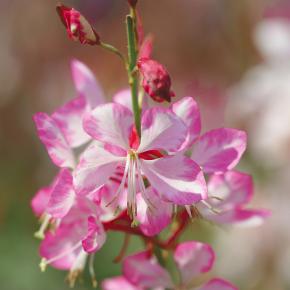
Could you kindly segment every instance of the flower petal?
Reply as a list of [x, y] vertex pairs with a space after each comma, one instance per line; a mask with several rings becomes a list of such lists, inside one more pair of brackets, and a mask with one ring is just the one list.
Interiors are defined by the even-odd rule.
[[251, 176], [245, 173], [240, 172], [236, 171], [229, 171], [224, 174], [218, 174], [212, 175], [208, 183], [209, 196], [216, 197], [221, 200], [213, 199], [213, 206], [219, 208], [231, 208], [242, 205], [247, 204], [252, 199], [253, 193], [253, 181]]
[[90, 136], [84, 131], [82, 124], [82, 119], [88, 108], [85, 98], [83, 96], [79, 96], [70, 101], [61, 107], [52, 114], [52, 117], [58, 125], [65, 137], [70, 147], [77, 147], [82, 145], [90, 140]]
[[105, 290], [121, 290], [119, 289], [128, 290], [144, 290], [144, 288], [139, 287], [132, 284], [124, 277], [122, 276], [117, 276], [117, 277], [106, 279], [102, 282], [102, 289]]
[[57, 177], [51, 190], [51, 195], [47, 207], [47, 211], [52, 217], [57, 218], [63, 218], [68, 212], [74, 203], [75, 193], [73, 188], [71, 172], [67, 169], [62, 169]]
[[231, 169], [236, 166], [240, 159], [246, 148], [246, 141], [247, 137], [245, 132], [233, 129], [225, 128], [221, 128], [219, 129], [215, 129], [208, 132], [201, 136], [198, 141], [194, 145], [192, 155], [192, 159], [196, 162], [202, 167], [204, 171], [208, 173], [219, 172], [223, 172]]
[[88, 233], [84, 240], [83, 238], [82, 244], [84, 249], [87, 253], [93, 253], [97, 251], [102, 247], [105, 242], [106, 238], [106, 236], [102, 223], [93, 216], [89, 216], [91, 217], [88, 217]]
[[103, 91], [100, 85], [91, 71], [86, 65], [81, 62], [77, 60], [73, 60], [71, 63], [71, 69], [72, 75], [76, 89], [80, 96], [82, 96], [86, 99], [86, 103], [88, 104], [91, 109], [93, 109], [98, 105], [104, 103], [105, 99]]
[[132, 100], [131, 93], [130, 89], [125, 89], [118, 91], [113, 97], [114, 104], [115, 103], [122, 105], [131, 111], [132, 111]]
[[208, 283], [203, 286], [197, 289], [200, 290], [237, 290], [239, 289], [227, 281], [219, 278], [215, 278], [211, 280]]
[[189, 283], [200, 274], [209, 272], [213, 265], [215, 257], [214, 251], [209, 245], [202, 243], [194, 241], [188, 241], [190, 242], [185, 242], [178, 245], [174, 253], [174, 259], [180, 271], [182, 278], [182, 282], [185, 284]]
[[190, 205], [199, 201], [207, 197], [207, 192], [205, 180], [202, 171], [198, 165], [190, 159], [180, 154], [178, 155], [165, 157], [153, 160], [140, 160], [141, 162], [142, 170], [152, 186], [155, 188], [165, 201], [172, 202], [179, 205]]
[[181, 149], [189, 148], [187, 147], [191, 146], [195, 139], [199, 136], [201, 129], [201, 120], [200, 111], [197, 104], [192, 97], [184, 97], [184, 98], [172, 104], [171, 108], [174, 113], [180, 118], [181, 118], [188, 128], [188, 134], [185, 142], [182, 147], [184, 147]]
[[265, 220], [265, 219], [271, 215], [271, 213], [269, 210], [261, 209], [249, 209], [235, 208], [237, 209], [233, 209], [216, 214], [212, 213], [212, 214], [205, 215], [206, 218], [213, 221], [217, 223], [226, 224], [234, 224], [239, 226], [248, 227], [260, 226]]
[[124, 149], [129, 149], [129, 137], [132, 130], [133, 122], [133, 116], [131, 111], [125, 107], [119, 104], [113, 103], [108, 103], [97, 107], [91, 112], [85, 116], [83, 124], [86, 132], [95, 139], [105, 143], [108, 143], [114, 146], [118, 146]]
[[160, 233], [164, 228], [170, 224], [172, 215], [172, 204], [162, 201], [155, 191], [152, 187], [148, 187], [145, 192], [146, 196], [152, 205], [152, 208], [148, 208], [147, 204], [142, 197], [140, 192], [137, 196], [137, 219], [140, 223], [140, 228], [143, 233], [147, 236], [153, 236]]
[[187, 135], [187, 129], [185, 125], [174, 113], [169, 110], [164, 109], [160, 108], [153, 108], [145, 111], [142, 118], [141, 125], [141, 142], [137, 152], [142, 152], [150, 150], [157, 149], [173, 152], [177, 151], [181, 146], [185, 140]]
[[72, 266], [76, 260], [82, 249], [81, 244], [79, 244], [79, 247], [75, 247], [79, 241], [79, 237], [73, 232], [78, 229], [74, 227], [59, 227], [55, 233], [49, 232], [46, 233], [45, 236], [40, 245], [40, 256], [48, 260], [59, 256], [59, 258], [53, 261], [50, 265], [58, 269], [65, 270], [69, 270]]
[[39, 190], [34, 196], [31, 201], [31, 206], [33, 211], [35, 215], [39, 217], [45, 212], [48, 202], [50, 198], [51, 191], [51, 187], [49, 185], [48, 187], [44, 187]]
[[124, 259], [123, 266], [123, 274], [132, 284], [147, 288], [162, 287], [169, 288], [173, 286], [172, 281], [168, 272], [157, 263], [156, 259], [148, 257], [148, 252], [142, 252], [129, 256]]
[[54, 164], [60, 167], [69, 167], [73, 168], [75, 164], [73, 153], [70, 148], [63, 134], [55, 121], [51, 117], [44, 113], [36, 113], [33, 117], [35, 124], [37, 128], [39, 138], [45, 146], [47, 150], [50, 157]]
[[81, 157], [80, 162], [75, 172], [74, 177], [74, 184], [77, 195], [85, 195], [97, 189], [106, 183], [108, 179], [114, 172], [120, 161], [124, 160], [124, 157], [120, 157], [113, 154], [102, 144], [95, 141], [91, 146], [86, 149]]

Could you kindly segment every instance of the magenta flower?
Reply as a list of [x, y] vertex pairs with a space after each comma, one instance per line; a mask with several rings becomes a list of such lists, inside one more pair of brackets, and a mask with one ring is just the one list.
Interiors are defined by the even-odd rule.
[[45, 113], [36, 113], [33, 118], [38, 131], [39, 138], [45, 146], [53, 163], [59, 167], [65, 167], [74, 168], [76, 161], [72, 148], [78, 147], [84, 144], [90, 140], [90, 136], [86, 134], [82, 127], [82, 119], [85, 113], [89, 111], [104, 101], [103, 93], [97, 81], [90, 70], [85, 65], [78, 61], [74, 60], [71, 65], [72, 74], [78, 96], [76, 97], [58, 109], [53, 114], [49, 115]]
[[[171, 79], [168, 72], [163, 65], [158, 62], [154, 60], [149, 58], [143, 57], [138, 60], [138, 67], [141, 74], [143, 78], [142, 85], [144, 90], [151, 98], [157, 102], [163, 102], [165, 101], [170, 102], [172, 97], [176, 96], [172, 90], [171, 92]], [[147, 47], [142, 53], [147, 54], [151, 54], [147, 51]], [[150, 52], [150, 48], [149, 49]]]
[[100, 38], [99, 36], [91, 25], [83, 15], [78, 11], [73, 8], [67, 7], [59, 3], [56, 8], [60, 18], [62, 22], [66, 28], [69, 38], [75, 41], [80, 41], [81, 44], [98, 45], [100, 44]]
[[135, 254], [124, 259], [123, 266], [123, 276], [107, 279], [103, 281], [102, 286], [104, 290], [109, 290], [126, 289], [131, 290], [162, 289], [215, 290], [237, 290], [237, 288], [228, 282], [219, 278], [215, 278], [206, 283], [201, 286], [197, 284], [201, 275], [207, 273], [212, 269], [215, 257], [213, 250], [209, 245], [193, 241], [180, 243], [175, 250], [174, 255], [174, 259], [180, 273], [181, 274], [179, 283], [175, 285], [167, 271], [159, 265], [155, 257], [150, 257], [148, 252], [143, 252]]
[[124, 172], [122, 180], [116, 196], [124, 189], [127, 179], [127, 193], [128, 210], [133, 217], [137, 216], [136, 200], [138, 187], [143, 198], [149, 207], [151, 206], [146, 191], [143, 178], [145, 177], [163, 200], [169, 202], [182, 205], [195, 203], [206, 197], [206, 187], [203, 175], [198, 165], [190, 159], [180, 154], [172, 155], [167, 155], [166, 152], [177, 152], [187, 136], [187, 129], [181, 120], [168, 110], [159, 108], [149, 109], [144, 112], [141, 123], [141, 138], [140, 143], [133, 127], [133, 114], [129, 109], [119, 104], [105, 104], [97, 107], [84, 118], [84, 129], [90, 136], [96, 140], [83, 154], [75, 173], [74, 183], [78, 195], [85, 195], [104, 185], [118, 166], [123, 166]]
[[233, 224], [255, 226], [259, 225], [264, 222], [265, 218], [271, 214], [268, 210], [256, 209], [248, 209], [244, 207], [251, 201], [253, 194], [253, 183], [252, 178], [250, 175], [236, 171], [228, 171], [227, 173], [212, 175], [209, 180], [208, 185], [208, 198], [206, 201], [215, 212], [211, 210], [203, 204], [198, 204], [197, 207], [203, 217], [214, 222], [222, 224]]

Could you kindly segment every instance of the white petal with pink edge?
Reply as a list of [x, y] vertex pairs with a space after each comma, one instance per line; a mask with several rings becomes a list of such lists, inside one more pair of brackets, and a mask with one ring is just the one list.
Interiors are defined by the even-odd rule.
[[62, 169], [58, 175], [51, 190], [51, 195], [47, 207], [47, 213], [51, 215], [54, 218], [63, 218], [68, 212], [72, 206], [74, 202], [75, 194], [73, 187], [72, 177], [71, 172], [67, 169]]
[[208, 188], [209, 196], [213, 197], [211, 203], [214, 207], [223, 208], [230, 208], [235, 207], [246, 204], [252, 199], [253, 193], [253, 181], [251, 175], [244, 173], [236, 171], [229, 171], [222, 174], [215, 174], [211, 176], [208, 182]]
[[85, 98], [87, 103], [90, 107], [92, 109], [94, 108], [98, 105], [104, 103], [105, 100], [103, 91], [101, 87], [95, 77], [91, 71], [86, 65], [81, 62], [77, 60], [73, 60], [71, 63], [71, 70], [76, 89], [79, 95], [84, 97]]
[[178, 205], [191, 205], [207, 198], [207, 190], [205, 180], [202, 172], [199, 166], [192, 160], [180, 154], [173, 156], [169, 156], [153, 160], [140, 160], [142, 170], [144, 174], [148, 179], [151, 185], [157, 190], [159, 195], [162, 196], [163, 200], [171, 202]]
[[82, 156], [79, 164], [75, 171], [74, 178], [74, 185], [77, 195], [86, 195], [95, 190], [96, 190], [107, 182], [110, 176], [112, 176], [119, 163], [126, 160], [126, 157], [117, 156], [112, 153], [106, 149], [106, 146], [99, 142], [95, 142], [85, 150]]
[[124, 149], [129, 149], [129, 138], [132, 130], [133, 122], [133, 116], [131, 111], [122, 105], [114, 103], [108, 103], [97, 107], [92, 111], [85, 116], [83, 123], [84, 128], [87, 133], [93, 138], [97, 140], [111, 145], [120, 147]]
[[159, 197], [157, 193], [152, 187], [148, 187], [145, 192], [146, 197], [150, 202], [151, 207], [148, 207], [148, 205], [140, 193], [137, 196], [137, 219], [140, 223], [140, 228], [143, 233], [147, 236], [153, 236], [160, 233], [164, 228], [170, 224], [172, 215], [172, 204], [165, 202]]
[[208, 283], [201, 287], [196, 290], [238, 290], [238, 288], [233, 285], [229, 282], [225, 280], [219, 278], [215, 278], [211, 280]]
[[217, 173], [226, 171], [231, 169], [236, 166], [240, 159], [246, 148], [247, 137], [245, 132], [233, 129], [227, 128], [221, 128], [219, 129], [215, 129], [208, 132], [201, 136], [196, 142], [193, 147], [192, 155], [192, 159], [196, 162], [203, 168], [204, 172], [211, 173], [215, 172]]
[[59, 167], [67, 167], [74, 168], [75, 164], [74, 156], [72, 151], [69, 146], [69, 145], [62, 132], [55, 121], [48, 115], [40, 112], [41, 113], [36, 113], [33, 117], [35, 124], [37, 128], [39, 138], [45, 146], [50, 157], [53, 163]]
[[188, 130], [183, 122], [170, 110], [159, 108], [153, 108], [145, 111], [142, 118], [141, 123], [141, 141], [137, 152], [142, 152], [155, 149], [163, 150], [167, 151], [172, 152], [178, 151], [181, 146], [185, 140], [187, 135]]
[[146, 288], [162, 287], [169, 288], [173, 287], [173, 284], [169, 274], [165, 269], [160, 266], [154, 257], [149, 257], [149, 252], [142, 252], [129, 256], [124, 259], [123, 266], [123, 273], [126, 278], [133, 284]]
[[190, 242], [185, 242], [178, 245], [174, 253], [174, 259], [180, 271], [183, 283], [186, 284], [190, 283], [192, 280], [201, 274], [210, 271], [213, 265], [215, 257], [214, 251], [209, 245], [202, 243], [194, 241], [188, 241]]
[[188, 134], [186, 140], [181, 149], [183, 150], [189, 148], [187, 147], [191, 146], [195, 139], [199, 136], [201, 129], [201, 120], [200, 111], [197, 104], [192, 97], [185, 97], [171, 105], [171, 108], [174, 113], [185, 123], [188, 129]]
[[82, 145], [87, 142], [91, 139], [89, 135], [84, 131], [82, 124], [82, 120], [84, 115], [88, 109], [86, 101], [83, 95], [75, 98], [68, 102], [53, 113], [51, 117], [54, 119], [63, 133], [70, 147], [77, 147]]

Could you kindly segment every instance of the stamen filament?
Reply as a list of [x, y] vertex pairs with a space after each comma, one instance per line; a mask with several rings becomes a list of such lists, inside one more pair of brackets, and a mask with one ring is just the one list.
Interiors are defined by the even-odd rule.
[[47, 265], [51, 264], [51, 263], [60, 259], [64, 257], [81, 247], [82, 247], [82, 243], [80, 242], [79, 242], [67, 250], [56, 256], [51, 258], [52, 259], [46, 260], [44, 257], [41, 261], [39, 266], [40, 266], [42, 272], [44, 272], [46, 268]]

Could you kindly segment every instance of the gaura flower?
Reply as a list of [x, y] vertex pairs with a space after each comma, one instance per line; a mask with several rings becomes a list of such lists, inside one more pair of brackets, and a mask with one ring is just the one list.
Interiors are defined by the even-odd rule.
[[246, 148], [247, 139], [246, 132], [229, 128], [220, 128], [212, 130], [200, 135], [201, 127], [200, 112], [196, 102], [190, 97], [185, 97], [171, 106], [171, 110], [180, 118], [181, 118], [188, 128], [188, 134], [186, 140], [181, 148], [183, 151], [187, 150], [191, 150], [191, 157], [202, 169], [206, 173], [221, 173], [233, 169], [239, 161]]
[[[43, 240], [40, 246], [40, 254], [43, 258], [40, 265], [43, 272], [48, 264], [58, 269], [70, 271], [68, 276], [69, 284], [73, 286], [77, 278], [83, 271], [89, 255], [99, 250], [103, 245], [106, 239], [106, 235], [101, 222], [100, 222], [98, 209], [93, 202], [86, 198], [81, 199], [77, 198], [67, 214], [61, 221], [61, 222], [54, 232], [52, 231], [47, 231]], [[90, 272], [93, 273], [92, 263], [90, 266]], [[94, 274], [92, 279], [95, 279]]]
[[83, 130], [82, 123], [82, 119], [85, 113], [91, 110], [99, 104], [104, 102], [104, 98], [102, 90], [100, 86], [90, 70], [82, 63], [74, 59], [71, 64], [72, 74], [78, 96], [65, 104], [50, 115], [41, 112], [35, 114], [33, 118], [38, 132], [39, 137], [43, 144], [44, 144], [53, 163], [59, 167], [63, 167], [74, 168], [76, 161], [72, 149], [81, 146], [90, 140], [90, 136]]
[[[174, 92], [171, 89], [171, 79], [168, 72], [163, 65], [156, 61], [150, 58], [144, 57], [138, 60], [137, 65], [143, 79], [142, 84], [144, 90], [151, 98], [157, 102], [165, 102], [163, 101], [171, 102], [171, 98], [175, 96]], [[145, 54], [150, 53], [145, 51]]]
[[82, 14], [78, 11], [73, 8], [67, 7], [59, 3], [56, 8], [56, 9], [62, 22], [66, 28], [69, 38], [75, 41], [80, 41], [81, 44], [98, 45], [100, 44], [100, 38], [92, 26]]
[[258, 209], [251, 209], [245, 208], [246, 206], [251, 200], [253, 196], [253, 183], [251, 175], [236, 171], [229, 171], [222, 174], [215, 174], [211, 176], [208, 182], [208, 199], [205, 201], [217, 212], [214, 212], [203, 204], [198, 204], [197, 208], [203, 217], [216, 223], [225, 224], [235, 224], [245, 226], [257, 226], [264, 222], [265, 218], [271, 214], [268, 210]]
[[214, 252], [209, 245], [193, 241], [192, 241], [179, 244], [174, 253], [174, 259], [180, 273], [180, 281], [176, 286], [166, 269], [160, 266], [155, 258], [156, 257], [149, 256], [148, 252], [142, 252], [129, 256], [123, 260], [123, 276], [113, 278], [104, 280], [102, 284], [102, 289], [107, 290], [115, 290], [119, 289], [138, 290], [156, 289], [161, 290], [167, 289], [202, 290], [237, 290], [237, 288], [230, 283], [220, 278], [215, 278], [200, 286], [200, 276], [208, 272], [212, 269], [215, 258]]
[[143, 177], [145, 177], [161, 199], [168, 202], [181, 205], [192, 204], [206, 198], [206, 184], [202, 173], [199, 167], [195, 162], [181, 154], [167, 155], [167, 152], [177, 152], [187, 136], [187, 129], [181, 120], [169, 110], [158, 108], [149, 109], [144, 112], [141, 122], [141, 141], [138, 137], [134, 129], [133, 113], [127, 108], [119, 104], [112, 103], [99, 106], [85, 116], [84, 121], [84, 129], [90, 136], [96, 140], [82, 155], [74, 177], [74, 182], [77, 194], [82, 196], [90, 193], [105, 184], [118, 166], [124, 167], [124, 172], [120, 186], [116, 193], [116, 197], [124, 188], [127, 180], [127, 198], [129, 215], [135, 218], [137, 214], [137, 187], [140, 190], [142, 197], [149, 207], [151, 206], [146, 190]]

